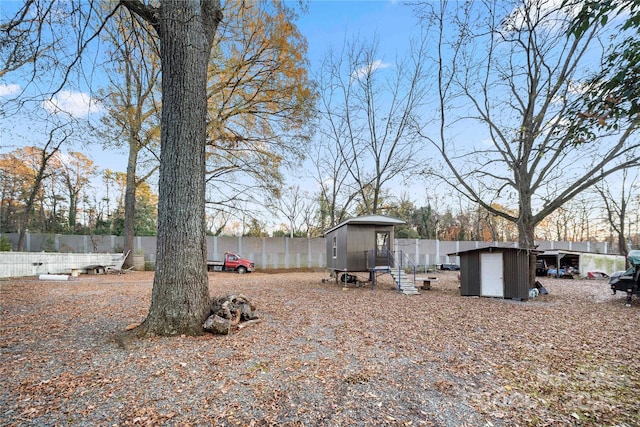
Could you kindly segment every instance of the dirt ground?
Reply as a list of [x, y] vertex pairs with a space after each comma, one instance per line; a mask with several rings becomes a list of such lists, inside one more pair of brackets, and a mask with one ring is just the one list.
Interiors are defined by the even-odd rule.
[[242, 292], [258, 305], [257, 313], [264, 321], [227, 336], [156, 338], [123, 342], [117, 338], [127, 325], [142, 322], [149, 307], [153, 272], [134, 272], [121, 275], [81, 276], [62, 283], [27, 278], [0, 280], [0, 426], [189, 425], [392, 426], [499, 426], [530, 425], [639, 426], [640, 372], [638, 368], [640, 300], [625, 308], [623, 295], [612, 296], [606, 280], [541, 279], [549, 294], [525, 302], [460, 296], [455, 272], [440, 272], [432, 289], [415, 296], [400, 295], [384, 280], [372, 290], [369, 286], [342, 288], [321, 271], [299, 272], [209, 273], [211, 296]]

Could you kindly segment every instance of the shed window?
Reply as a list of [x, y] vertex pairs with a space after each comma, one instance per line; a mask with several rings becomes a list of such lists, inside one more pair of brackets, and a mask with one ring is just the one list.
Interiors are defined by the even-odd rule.
[[334, 259], [337, 258], [337, 236], [333, 236], [332, 239], [332, 255]]

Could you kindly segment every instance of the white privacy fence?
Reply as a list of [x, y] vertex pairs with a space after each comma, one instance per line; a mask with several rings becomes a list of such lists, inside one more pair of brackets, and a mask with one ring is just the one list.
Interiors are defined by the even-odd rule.
[[[90, 264], [113, 265], [112, 258], [122, 256], [123, 238], [119, 236], [58, 235], [27, 234], [25, 242], [25, 252], [32, 253], [26, 258], [18, 253], [0, 252], [0, 277], [46, 274], [59, 271], [44, 271], [47, 265], [54, 265], [54, 258], [62, 261], [61, 267], [81, 263], [80, 268]], [[207, 236], [207, 259], [212, 260], [222, 259], [224, 252], [234, 252], [255, 262], [257, 269], [306, 268], [325, 268], [327, 258], [325, 238], [251, 237]], [[442, 263], [458, 262], [457, 257], [449, 257], [448, 254], [490, 245], [517, 247], [517, 243], [506, 243], [463, 241], [446, 241], [419, 239], [395, 239], [395, 251], [400, 251], [416, 265], [430, 266]], [[607, 254], [612, 248], [606, 243], [580, 242], [550, 242], [538, 241], [538, 250], [566, 250]], [[134, 254], [144, 254], [145, 261], [151, 265], [155, 264], [156, 237], [136, 237], [134, 241]], [[16, 247], [18, 238], [18, 234], [2, 234]], [[32, 258], [37, 251], [37, 259]]]
[[91, 265], [110, 266], [115, 266], [122, 258], [123, 254], [97, 253], [54, 253], [40, 252], [36, 253], [32, 252], [0, 252], [0, 277], [11, 277], [34, 276], [45, 274], [71, 274], [73, 270], [81, 270]]

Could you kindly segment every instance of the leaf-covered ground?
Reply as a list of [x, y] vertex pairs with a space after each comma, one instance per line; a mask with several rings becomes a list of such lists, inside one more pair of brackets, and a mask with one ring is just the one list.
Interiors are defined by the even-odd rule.
[[153, 272], [81, 277], [65, 282], [46, 282], [28, 278], [0, 281], [0, 425], [216, 425], [393, 426], [640, 425], [640, 383], [639, 356], [640, 300], [625, 308], [623, 295], [611, 296], [606, 280], [542, 280], [550, 294], [527, 302], [460, 296], [455, 272], [442, 272], [432, 289], [415, 296], [399, 295], [385, 282], [376, 287], [343, 288], [332, 281], [323, 282], [326, 272], [296, 272], [237, 274], [209, 273], [212, 296], [243, 292], [258, 305], [257, 313], [264, 321], [228, 336], [177, 337], [127, 341], [118, 338], [127, 325], [142, 321], [149, 307]]

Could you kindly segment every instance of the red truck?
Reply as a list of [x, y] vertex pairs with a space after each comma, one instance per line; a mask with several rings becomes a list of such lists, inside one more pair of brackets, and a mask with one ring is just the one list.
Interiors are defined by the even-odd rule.
[[207, 271], [234, 271], [241, 274], [254, 271], [256, 265], [251, 261], [243, 258], [236, 254], [228, 252], [225, 252], [225, 256], [223, 261], [217, 261], [207, 260]]

